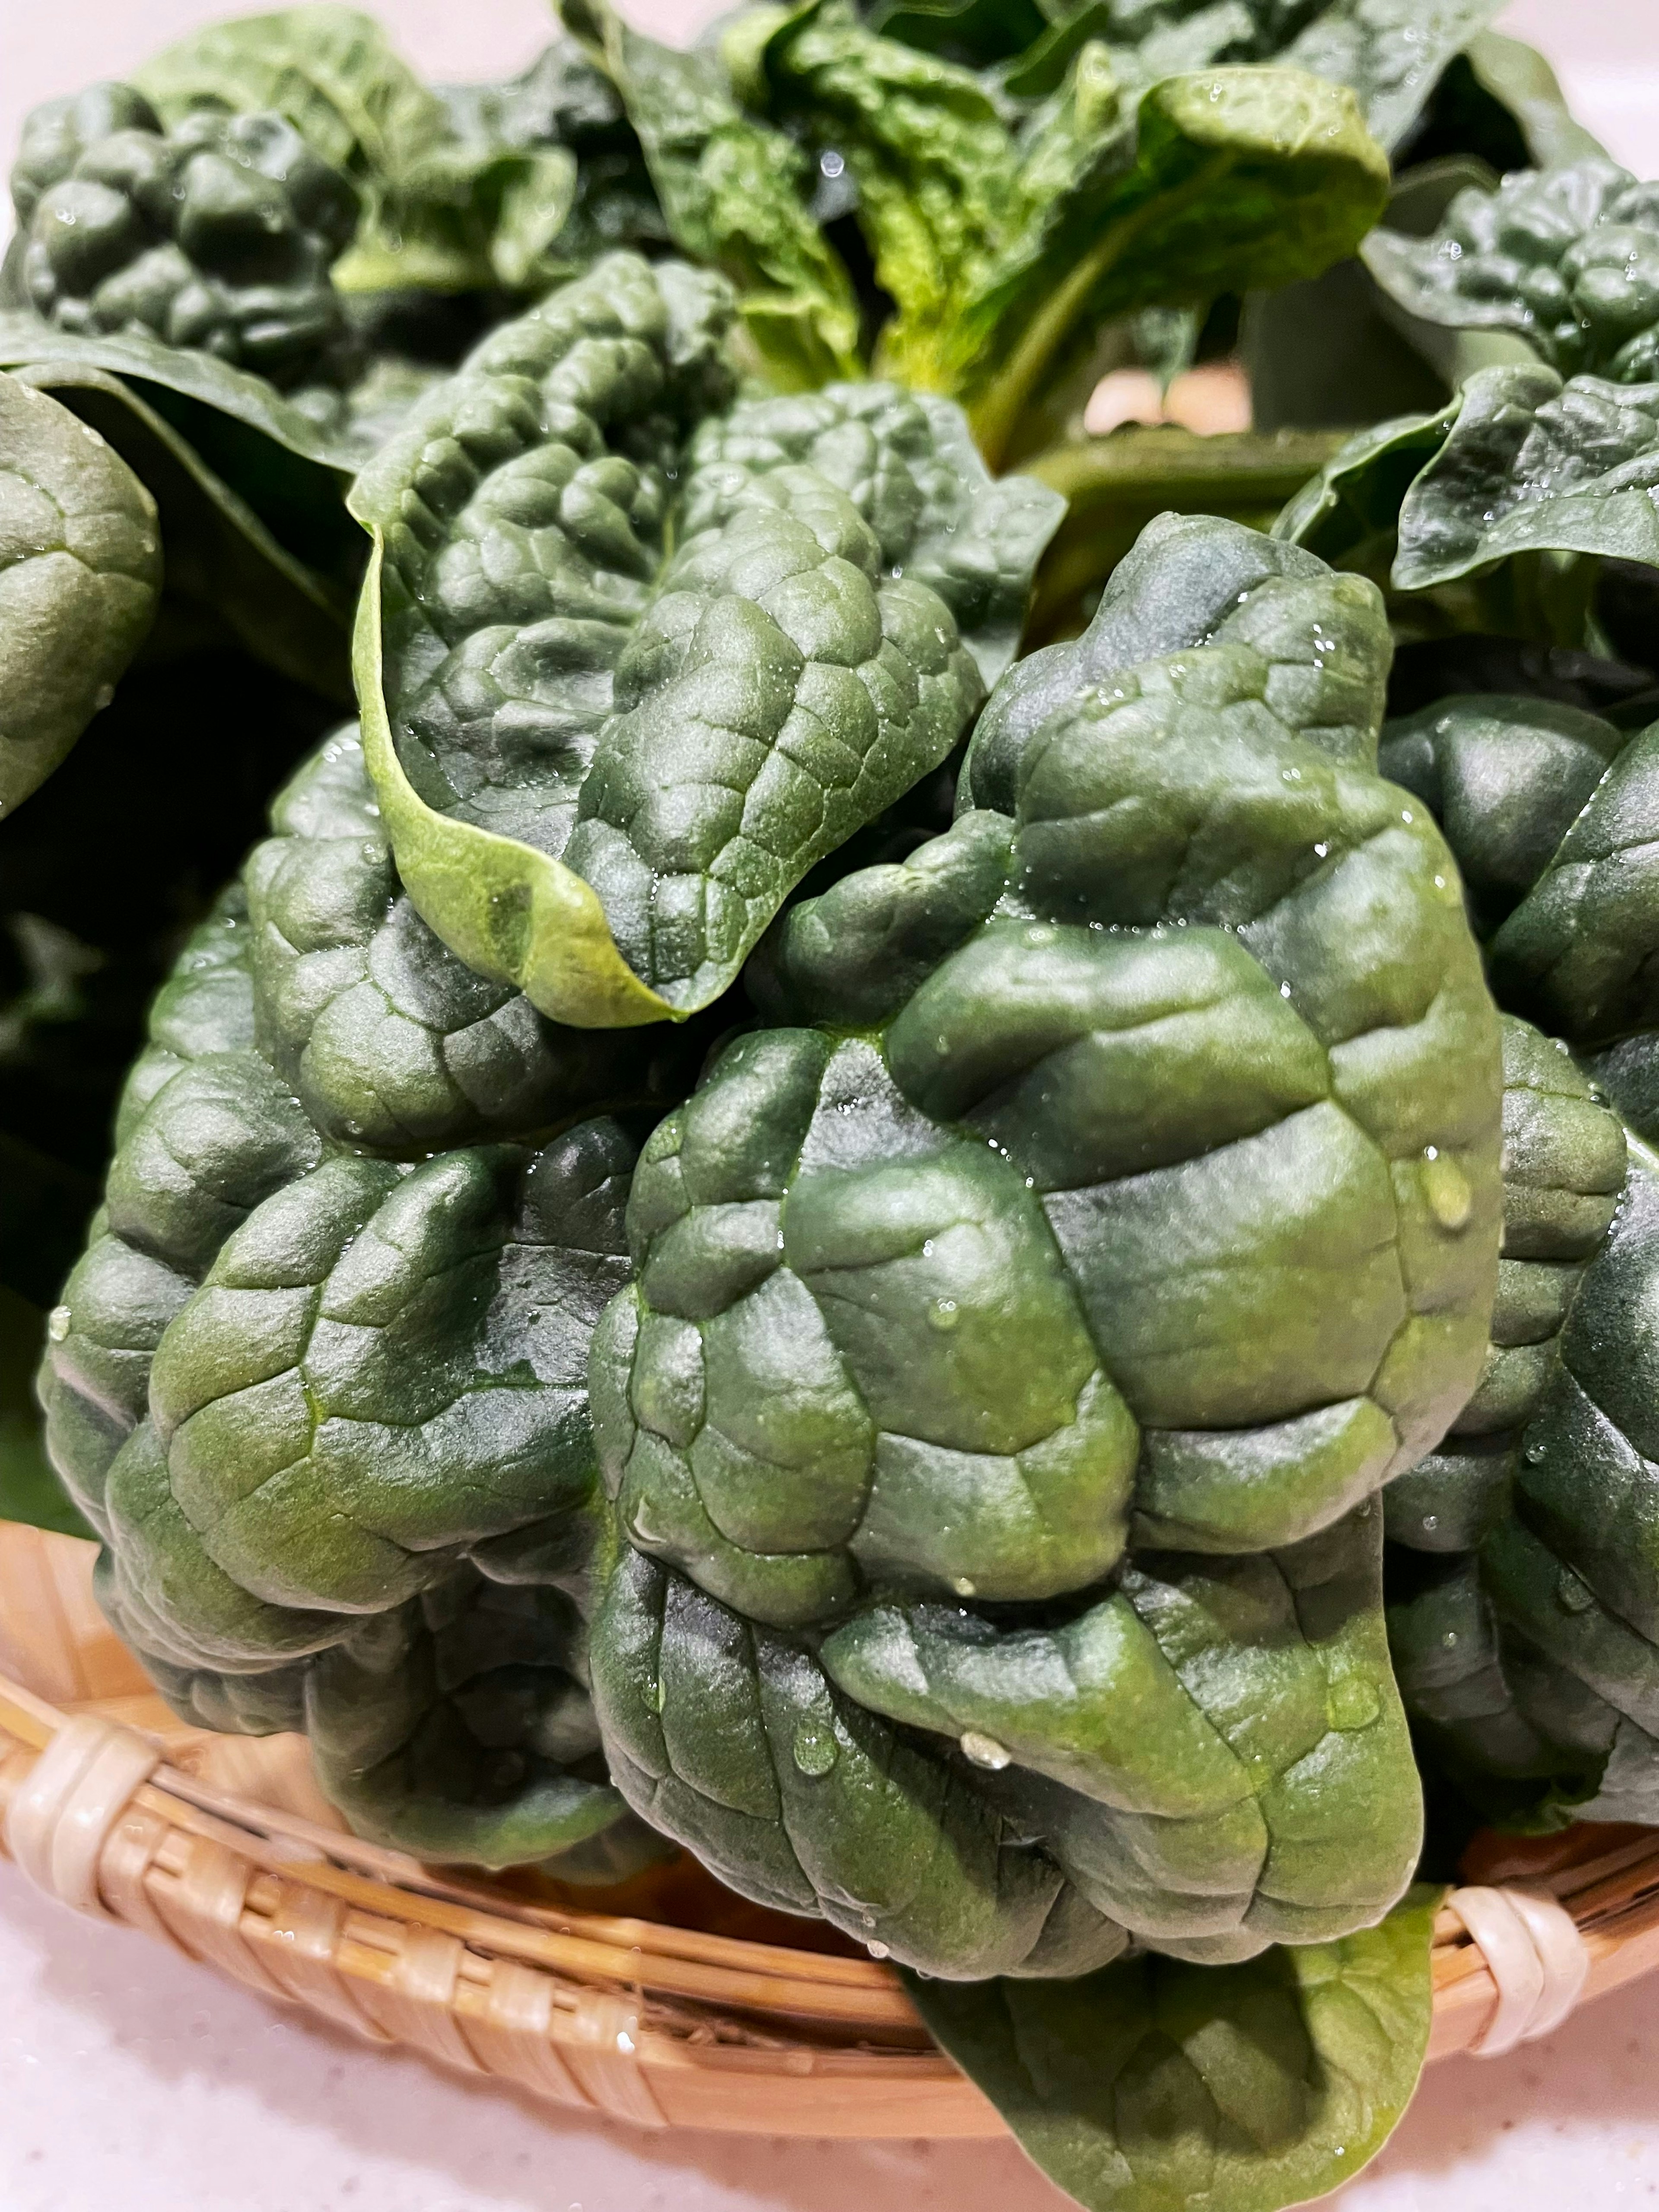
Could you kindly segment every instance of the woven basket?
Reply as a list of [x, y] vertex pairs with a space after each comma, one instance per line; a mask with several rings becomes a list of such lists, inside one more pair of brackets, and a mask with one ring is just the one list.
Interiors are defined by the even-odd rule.
[[[684, 1860], [604, 1897], [521, 1875], [486, 1881], [438, 1871], [350, 1838], [313, 1787], [301, 1738], [224, 1739], [180, 1725], [98, 1613], [90, 1592], [91, 1545], [0, 1522], [0, 1852], [12, 1808], [70, 1787], [46, 1867], [27, 1869], [84, 1909], [145, 1930], [269, 1996], [307, 2007], [369, 2039], [405, 2045], [447, 2066], [640, 2124], [819, 2137], [976, 2137], [1003, 2132], [994, 2109], [931, 2043], [895, 1973], [817, 1926], [746, 1906]], [[1589, 1964], [1582, 1996], [1605, 1992], [1659, 1964], [1659, 1831], [1581, 1827], [1539, 1845], [1481, 1838], [1465, 1870], [1480, 1884], [1518, 1882], [1561, 1900], [1577, 1923]], [[1478, 2045], [1498, 2009], [1500, 1991], [1483, 1952], [1449, 1907], [1436, 1927], [1432, 2057]], [[114, 1776], [114, 1819], [88, 1809], [76, 1772]], [[76, 1872], [76, 1819], [88, 1831]]]

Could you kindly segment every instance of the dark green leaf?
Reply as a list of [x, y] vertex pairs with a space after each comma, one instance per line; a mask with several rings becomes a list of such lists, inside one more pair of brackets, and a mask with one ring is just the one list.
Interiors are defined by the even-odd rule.
[[[455, 290], [501, 279], [491, 256], [493, 219], [510, 180], [499, 168], [508, 149], [459, 141], [444, 103], [402, 60], [373, 18], [345, 7], [315, 4], [209, 25], [164, 50], [135, 74], [135, 81], [169, 124], [204, 108], [282, 113], [325, 159], [357, 185], [364, 203], [356, 244], [336, 269], [336, 282], [344, 289], [381, 289], [391, 283]], [[568, 210], [571, 180], [564, 163], [556, 186]]]
[[1643, 185], [1598, 152], [1562, 167], [1507, 175], [1494, 190], [1473, 187], [1458, 194], [1433, 235], [1419, 238], [1382, 228], [1363, 247], [1366, 264], [1384, 291], [1411, 315], [1448, 328], [1512, 332], [1525, 339], [1537, 356], [1564, 374], [1584, 373], [1632, 385], [1647, 384], [1659, 374], [1659, 188]]
[[353, 432], [344, 398], [329, 394], [313, 412], [280, 394], [264, 379], [193, 349], [169, 346], [137, 330], [95, 337], [57, 329], [30, 314], [0, 314], [0, 366], [9, 369], [64, 366], [91, 368], [179, 394], [240, 422], [298, 458], [346, 478], [353, 475], [367, 456], [365, 442]]
[[155, 503], [131, 469], [99, 434], [52, 398], [0, 374], [0, 815], [15, 807], [54, 769], [102, 705], [151, 626], [162, 582]]
[[[196, 641], [213, 638], [222, 627], [245, 650], [290, 678], [338, 699], [349, 698], [347, 592], [287, 550], [252, 507], [216, 473], [190, 440], [141, 397], [144, 387], [82, 362], [52, 360], [17, 369], [17, 381], [48, 392], [121, 456], [155, 503], [165, 563], [165, 605], [170, 623]], [[328, 512], [339, 507], [338, 480], [331, 471], [312, 470], [315, 494]]]
[[1163, 516], [1115, 574], [1085, 637], [1014, 664], [980, 720], [949, 833], [786, 908], [747, 971], [763, 1026], [733, 1041], [643, 1150], [629, 1211], [637, 1275], [596, 1331], [590, 1373], [596, 1437], [622, 1548], [594, 1628], [594, 1692], [617, 1786], [746, 1894], [811, 1911], [933, 1973], [1070, 1976], [1137, 1942], [1209, 1964], [1346, 1933], [1388, 1910], [1415, 1863], [1419, 1807], [1379, 1621], [1377, 1487], [1436, 1443], [1478, 1379], [1497, 1279], [1498, 1232], [1498, 1030], [1447, 848], [1422, 808], [1371, 771], [1389, 638], [1375, 588], [1225, 521]]
[[936, 2039], [990, 2098], [1035, 2163], [1090, 2212], [1185, 2212], [1200, 2202], [1235, 2212], [1273, 2212], [1325, 2194], [1362, 2168], [1383, 2144], [1410, 2100], [1426, 2049], [1431, 2010], [1430, 1956], [1437, 1892], [1417, 1889], [1379, 1925], [1331, 1943], [1277, 1950], [1245, 1964], [1204, 1970], [1154, 1956], [1119, 1963], [1073, 1984], [1002, 1981], [968, 1985], [906, 1977], [912, 1998]]
[[870, 27], [885, 38], [975, 69], [1016, 58], [1050, 33], [1050, 21], [1037, 0], [884, 0], [870, 12]]
[[1624, 387], [1586, 376], [1568, 380], [1540, 366], [1479, 371], [1440, 415], [1405, 418], [1353, 437], [1286, 509], [1274, 532], [1343, 566], [1390, 574], [1401, 592], [1425, 592], [1527, 556], [1574, 554], [1659, 566], [1659, 523], [1648, 486], [1659, 447], [1659, 387]]
[[746, 402], [726, 418], [720, 349], [731, 297], [720, 278], [618, 254], [493, 336], [358, 479], [352, 507], [378, 536], [356, 647], [368, 758], [410, 896], [439, 935], [480, 973], [517, 983], [544, 1012], [585, 1027], [623, 1027], [687, 1014], [720, 997], [795, 883], [945, 759], [1015, 643], [1031, 573], [1060, 502], [1024, 479], [990, 483], [956, 410], [879, 383], [839, 386], [807, 399]]

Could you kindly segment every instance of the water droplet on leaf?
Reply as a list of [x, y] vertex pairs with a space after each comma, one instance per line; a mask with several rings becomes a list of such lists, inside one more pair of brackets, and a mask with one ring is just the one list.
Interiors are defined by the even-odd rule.
[[960, 1747], [965, 1757], [975, 1765], [991, 1771], [1000, 1771], [1012, 1763], [1012, 1756], [1007, 1748], [993, 1738], [976, 1731], [969, 1730], [960, 1737]]
[[799, 1723], [792, 1741], [792, 1757], [799, 1772], [814, 1778], [826, 1775], [836, 1763], [838, 1750], [831, 1724], [824, 1721], [811, 1717]]

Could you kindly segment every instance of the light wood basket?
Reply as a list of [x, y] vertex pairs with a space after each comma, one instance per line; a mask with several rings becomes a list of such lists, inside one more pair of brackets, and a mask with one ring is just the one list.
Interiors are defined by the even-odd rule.
[[[404, 2045], [447, 2067], [638, 2124], [817, 2137], [987, 2137], [1004, 2131], [993, 2106], [931, 2043], [895, 1973], [812, 1925], [745, 1906], [685, 1861], [601, 1899], [526, 1876], [472, 1880], [356, 1840], [315, 1790], [301, 1738], [222, 1738], [181, 1726], [105, 1624], [90, 1595], [91, 1545], [0, 1522], [0, 1852], [12, 1803], [61, 1729], [92, 1714], [145, 1737], [161, 1762], [131, 1793], [93, 1867], [91, 1909], [156, 1936], [266, 1996], [308, 2008], [370, 2040]], [[1571, 1912], [1589, 1956], [1583, 1998], [1611, 1990], [1659, 1965], [1659, 1831], [1578, 1827], [1541, 1845], [1479, 1838], [1469, 1878], [1548, 1890]], [[1433, 2058], [1478, 2044], [1497, 2008], [1498, 1989], [1482, 1951], [1449, 1910], [1436, 1927]]]

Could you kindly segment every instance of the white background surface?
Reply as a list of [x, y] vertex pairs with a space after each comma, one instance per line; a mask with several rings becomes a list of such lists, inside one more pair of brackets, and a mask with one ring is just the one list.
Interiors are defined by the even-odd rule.
[[[0, 2212], [1063, 2212], [1066, 2203], [1008, 2144], [829, 2145], [638, 2132], [562, 2114], [436, 2075], [416, 2059], [370, 2050], [295, 2014], [280, 2012], [137, 1936], [83, 1923], [35, 1898], [9, 1867], [0, 1871]], [[1659, 2201], [1659, 1977], [1587, 2008], [1559, 2034], [1497, 2063], [1455, 2059], [1432, 2069], [1394, 2143], [1339, 2199], [1344, 2212], [1586, 2212]], [[1659, 173], [1659, 0], [1516, 0], [1502, 21], [1549, 52], [1581, 114], [1618, 157], [1644, 176]], [[193, 22], [254, 9], [210, 0], [0, 0], [0, 149], [9, 157], [23, 112], [41, 99], [122, 71]], [[526, 64], [549, 36], [542, 0], [379, 0], [378, 9], [416, 64], [437, 77], [495, 76]], [[647, 28], [689, 34], [714, 8], [697, 0], [633, 0], [629, 12]]]

